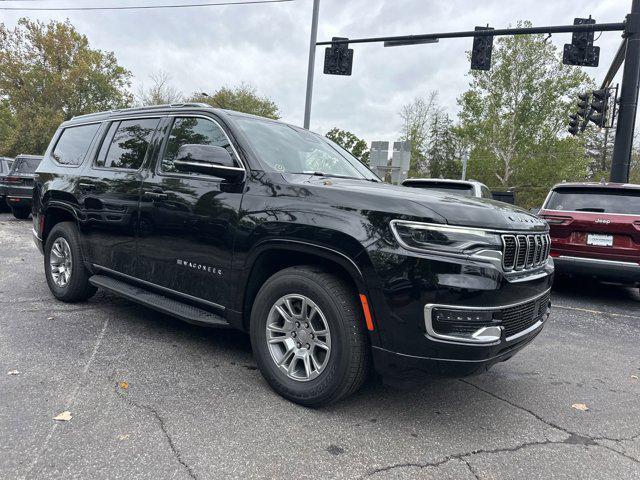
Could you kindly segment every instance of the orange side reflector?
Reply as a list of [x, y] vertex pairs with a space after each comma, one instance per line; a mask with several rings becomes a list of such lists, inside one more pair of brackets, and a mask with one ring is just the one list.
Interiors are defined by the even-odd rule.
[[359, 294], [359, 295], [363, 309], [364, 314], [367, 328], [369, 331], [373, 331], [374, 327], [369, 307], [367, 299], [365, 295], [363, 294]]

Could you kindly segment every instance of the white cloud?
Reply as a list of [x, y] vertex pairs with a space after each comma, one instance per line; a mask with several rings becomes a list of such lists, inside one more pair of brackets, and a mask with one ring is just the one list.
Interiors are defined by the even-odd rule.
[[[216, 90], [219, 86], [246, 82], [255, 85], [259, 92], [274, 99], [281, 108], [284, 120], [302, 124], [312, 0], [299, 0], [293, 3], [164, 10], [41, 13], [27, 12], [22, 14], [43, 20], [68, 18], [97, 48], [114, 51], [120, 63], [135, 74], [134, 89], [152, 73], [161, 70], [170, 74], [176, 87], [187, 93]], [[431, 90], [438, 90], [441, 103], [453, 114], [457, 111], [456, 98], [467, 88], [469, 64], [465, 52], [471, 48], [472, 39], [452, 39], [429, 45], [383, 48], [381, 44], [354, 45], [353, 77], [338, 77], [322, 75], [323, 47], [317, 49], [312, 118], [312, 130], [325, 132], [334, 126], [349, 129], [368, 140], [396, 138], [400, 127], [399, 108], [417, 95], [426, 96]], [[497, 28], [515, 24], [519, 20], [531, 20], [534, 25], [571, 24], [574, 17], [593, 15], [600, 22], [622, 22], [632, 0], [543, 1], [465, 0], [321, 0], [318, 38], [396, 35], [472, 29], [476, 25], [488, 24]], [[597, 43], [601, 47], [600, 68], [587, 70], [600, 82], [621, 40], [618, 33], [604, 33]], [[16, 12], [3, 12], [3, 21], [11, 27], [21, 15]], [[570, 34], [557, 34], [550, 39], [558, 46], [570, 41]], [[138, 4], [160, 3], [152, 0], [134, 0]], [[128, 2], [109, 0], [110, 5], [122, 5]], [[17, 6], [18, 2], [2, 2], [7, 6]], [[173, 0], [167, 3], [188, 3], [184, 0]], [[66, 5], [89, 4], [69, 1]]]

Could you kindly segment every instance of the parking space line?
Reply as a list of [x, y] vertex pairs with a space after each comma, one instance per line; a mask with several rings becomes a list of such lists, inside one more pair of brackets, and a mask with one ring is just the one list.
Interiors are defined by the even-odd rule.
[[562, 305], [554, 304], [552, 308], [557, 308], [587, 313], [598, 314], [602, 314], [611, 316], [615, 317], [636, 318], [640, 318], [640, 315], [632, 315], [617, 313], [608, 312], [590, 309], [586, 309], [577, 307], [573, 307]]
[[[97, 353], [108, 327], [109, 319], [107, 318], [104, 322], [102, 328], [97, 337], [91, 354], [84, 367], [80, 378], [75, 388], [69, 397], [63, 410], [70, 411], [75, 403], [78, 394], [84, 382], [85, 377]], [[27, 478], [32, 469], [38, 463], [40, 456], [46, 449], [60, 422], [54, 421], [50, 430], [42, 445], [38, 450], [34, 456], [34, 458], [27, 468], [23, 477], [20, 478]]]

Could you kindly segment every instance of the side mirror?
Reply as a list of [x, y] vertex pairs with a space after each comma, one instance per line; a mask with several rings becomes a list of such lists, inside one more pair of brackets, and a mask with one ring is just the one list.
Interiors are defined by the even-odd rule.
[[179, 148], [174, 161], [174, 165], [176, 169], [182, 172], [192, 172], [205, 174], [223, 178], [229, 180], [237, 180], [244, 175], [244, 168], [236, 166], [230, 154], [226, 149], [218, 146], [207, 145], [185, 144]]
[[535, 215], [537, 215], [539, 213], [540, 209], [541, 208], [535, 207], [531, 208], [530, 208], [529, 212]]

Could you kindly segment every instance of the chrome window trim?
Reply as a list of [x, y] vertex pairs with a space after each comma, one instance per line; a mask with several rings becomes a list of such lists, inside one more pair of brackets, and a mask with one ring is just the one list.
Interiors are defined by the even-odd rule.
[[[469, 311], [497, 311], [522, 305], [537, 300], [550, 292], [551, 287], [543, 292], [527, 299], [515, 303], [503, 305], [488, 307], [466, 306], [430, 303], [425, 305], [424, 310], [424, 318], [427, 337], [435, 341], [452, 344], [459, 344], [481, 346], [490, 346], [502, 343], [500, 339], [487, 342], [480, 341], [469, 338], [458, 337], [442, 334], [438, 334], [433, 327], [432, 311], [436, 308]], [[528, 328], [509, 337], [505, 338], [505, 342], [509, 342], [535, 330], [544, 324], [541, 320]]]

